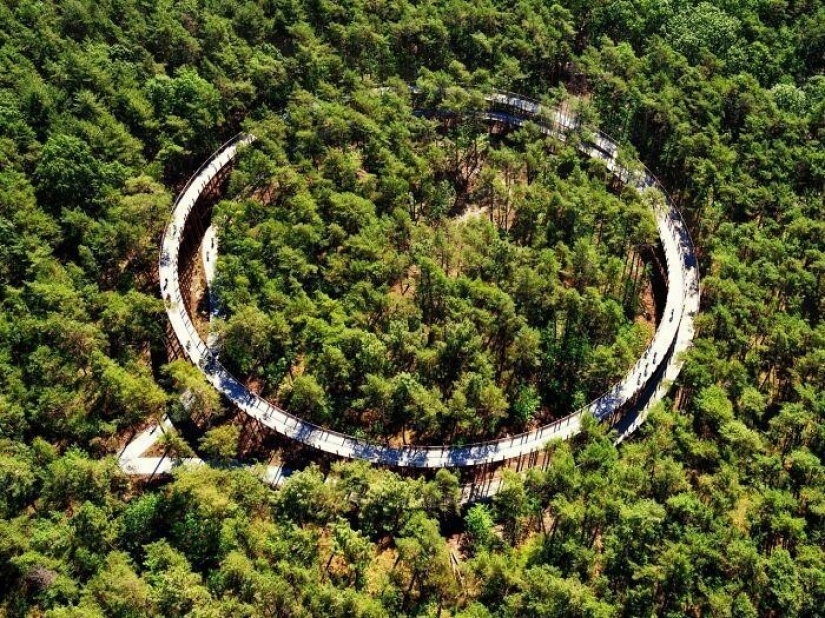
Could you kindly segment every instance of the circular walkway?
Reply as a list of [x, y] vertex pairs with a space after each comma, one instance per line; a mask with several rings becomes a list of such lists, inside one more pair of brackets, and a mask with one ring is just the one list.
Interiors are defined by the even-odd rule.
[[[201, 369], [209, 382], [238, 408], [276, 432], [330, 454], [394, 466], [425, 468], [473, 466], [514, 459], [541, 450], [549, 440], [568, 438], [579, 432], [583, 415], [590, 414], [601, 420], [609, 417], [634, 399], [641, 402], [628, 408], [616, 426], [619, 441], [631, 434], [644, 420], [649, 408], [663, 397], [682, 367], [681, 353], [690, 347], [694, 331], [693, 320], [699, 306], [698, 268], [692, 242], [679, 212], [657, 179], [643, 166], [631, 171], [621, 166], [617, 160], [618, 144], [604, 134], [599, 133], [578, 143], [577, 148], [585, 155], [602, 160], [610, 172], [624, 183], [642, 192], [658, 190], [663, 197], [653, 209], [666, 263], [668, 290], [662, 319], [647, 349], [627, 375], [602, 396], [565, 418], [523, 434], [469, 445], [419, 446], [389, 447], [368, 442], [309, 423], [270, 403], [252, 392], [226, 370], [197, 332], [183, 300], [180, 285], [178, 259], [188, 218], [205, 188], [232, 162], [239, 150], [255, 140], [251, 135], [237, 136], [225, 144], [196, 171], [176, 201], [162, 239], [159, 279], [173, 331], [190, 361]], [[510, 93], [496, 93], [486, 97], [489, 108], [480, 114], [492, 121], [518, 126], [528, 121], [537, 124], [545, 134], [564, 140], [577, 128], [576, 118], [561, 111], [544, 108], [537, 102]]]

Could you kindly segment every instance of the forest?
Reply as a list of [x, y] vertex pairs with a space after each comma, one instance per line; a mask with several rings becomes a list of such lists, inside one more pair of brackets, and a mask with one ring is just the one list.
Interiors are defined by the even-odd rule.
[[[638, 253], [653, 246], [657, 231], [647, 198], [627, 189], [620, 198], [609, 193], [602, 178], [590, 176], [571, 145], [555, 157], [528, 127], [507, 138], [492, 134], [471, 117], [456, 121], [442, 136], [438, 122], [414, 117], [403, 97], [367, 92], [353, 94], [353, 108], [300, 100], [287, 106], [284, 121], [253, 129], [266, 149], [283, 143], [297, 160], [292, 164], [284, 150], [248, 153], [233, 179], [243, 198], [219, 205], [213, 218], [220, 237], [216, 294], [229, 318], [217, 328], [230, 369], [264, 382], [264, 391], [304, 418], [377, 439], [388, 436], [438, 442], [474, 441], [568, 414], [603, 392], [637, 361], [653, 329], [652, 300], [647, 323], [641, 313], [639, 293], [646, 278]], [[453, 90], [446, 100], [421, 103], [447, 110], [463, 92]]]
[[[234, 0], [8, 0], [0, 4], [0, 617], [349, 617], [412, 616], [471, 618], [694, 616], [825, 617], [825, 107], [825, 4], [818, 0], [615, 0]], [[121, 472], [116, 454], [133, 433], [164, 414], [182, 415], [181, 392], [196, 392], [216, 417], [228, 413], [188, 366], [167, 356], [167, 319], [157, 277], [158, 243], [177, 190], [218, 145], [243, 130], [260, 138], [239, 160], [226, 200], [215, 206], [221, 244], [218, 283], [224, 314], [219, 326], [228, 364], [272, 398], [316, 421], [371, 437], [432, 443], [496, 436], [564, 415], [624, 373], [651, 334], [647, 270], [627, 267], [655, 242], [649, 210], [640, 195], [616, 190], [600, 168], [526, 128], [499, 135], [471, 121], [448, 126], [417, 114], [410, 95], [375, 95], [379, 86], [403, 93], [409, 83], [436, 94], [438, 106], [460, 112], [485, 92], [508, 89], [553, 104], [569, 102], [589, 127], [603, 130], [656, 173], [681, 209], [699, 252], [703, 296], [696, 337], [679, 379], [634, 438], [617, 446], [608, 427], [589, 421], [575, 440], [547, 444], [548, 467], [504, 475], [501, 490], [488, 502], [461, 506], [458, 476], [446, 470], [418, 477], [350, 461], [307, 466], [274, 492], [250, 472], [227, 466], [182, 467], [166, 482], [146, 483]], [[238, 432], [217, 428], [200, 445], [232, 460]]]

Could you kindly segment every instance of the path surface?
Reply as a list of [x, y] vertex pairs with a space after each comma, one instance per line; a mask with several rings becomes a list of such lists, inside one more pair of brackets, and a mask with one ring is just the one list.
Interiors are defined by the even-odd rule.
[[[118, 456], [118, 462], [120, 466], [127, 474], [146, 477], [155, 477], [171, 473], [176, 467], [191, 467], [204, 465], [205, 461], [197, 457], [177, 458], [166, 456], [143, 456], [147, 451], [157, 444], [168, 431], [174, 431], [172, 421], [165, 415], [160, 423], [153, 424], [129, 443]], [[243, 466], [239, 464], [231, 467], [242, 467], [258, 473], [264, 481], [273, 486], [279, 486], [291, 472], [278, 465], [249, 465]]]
[[[630, 435], [644, 420], [651, 405], [662, 398], [682, 367], [681, 354], [690, 346], [693, 334], [693, 318], [699, 306], [699, 281], [694, 249], [685, 225], [675, 206], [651, 173], [645, 169], [629, 173], [616, 160], [618, 145], [604, 135], [598, 134], [590, 141], [583, 141], [579, 148], [585, 154], [604, 161], [608, 169], [624, 182], [643, 192], [658, 188], [663, 196], [662, 203], [654, 212], [667, 266], [668, 292], [662, 319], [647, 350], [624, 379], [592, 403], [563, 419], [524, 434], [465, 446], [418, 446], [390, 447], [370, 443], [311, 424], [260, 398], [227, 372], [197, 332], [182, 300], [178, 270], [178, 258], [185, 224], [202, 191], [235, 157], [239, 149], [254, 141], [253, 136], [240, 136], [227, 143], [199, 169], [176, 201], [162, 241], [159, 280], [169, 282], [164, 294], [168, 316], [175, 334], [191, 362], [200, 368], [209, 382], [240, 409], [274, 431], [330, 454], [394, 466], [428, 468], [472, 466], [513, 459], [540, 450], [552, 439], [566, 439], [579, 432], [583, 414], [590, 414], [600, 419], [607, 418], [640, 393], [644, 403], [627, 411], [617, 427], [620, 441]], [[546, 110], [536, 102], [508, 94], [496, 94], [486, 97], [490, 108], [482, 114], [490, 120], [516, 125], [529, 121], [537, 122], [545, 133], [565, 140], [570, 132], [577, 128], [575, 118], [558, 110]], [[206, 271], [210, 280], [214, 273], [215, 257], [211, 252]], [[202, 244], [203, 259], [207, 248], [210, 242]]]

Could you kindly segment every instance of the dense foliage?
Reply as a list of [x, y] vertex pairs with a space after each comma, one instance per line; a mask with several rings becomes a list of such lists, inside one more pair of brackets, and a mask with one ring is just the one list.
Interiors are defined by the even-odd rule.
[[[649, 325], [628, 320], [636, 315], [643, 271], [636, 266], [637, 250], [652, 245], [657, 233], [650, 208], [635, 191], [626, 190], [620, 199], [608, 193], [602, 178], [589, 179], [571, 147], [553, 157], [534, 130], [523, 130], [503, 141], [471, 118], [454, 118], [448, 130], [438, 131], [440, 122], [413, 117], [405, 96], [356, 92], [352, 106], [319, 103], [303, 95], [287, 106], [283, 122], [262, 123], [254, 130], [264, 148], [243, 160], [234, 180], [246, 198], [219, 206], [215, 220], [221, 237], [217, 292], [231, 316], [221, 329], [228, 367], [264, 383], [264, 392], [304, 418], [376, 438], [412, 433], [414, 441], [464, 441], [494, 436], [504, 428], [521, 432], [539, 411], [539, 421], [566, 414], [599, 394], [630, 367], [644, 348]], [[447, 108], [462, 91], [455, 88], [445, 100], [419, 103]]]
[[[433, 1], [157, 0], [8, 0], [0, 9], [0, 616], [463, 616], [822, 616], [825, 605], [825, 324], [825, 219], [823, 215], [825, 88], [825, 8], [819, 0], [723, 2], [437, 0]], [[314, 468], [294, 477], [282, 491], [272, 493], [247, 473], [202, 469], [183, 472], [168, 486], [143, 489], [122, 476], [111, 457], [124, 431], [178, 404], [174, 387], [199, 385], [178, 365], [164, 371], [164, 315], [153, 273], [158, 237], [176, 184], [243, 122], [287, 132], [276, 116], [289, 107], [307, 114], [300, 101], [338, 103], [395, 78], [482, 90], [497, 86], [543, 97], [562, 86], [582, 97], [585, 117], [633, 148], [659, 174], [682, 207], [702, 254], [704, 296], [698, 336], [671, 404], [658, 409], [637, 439], [617, 449], [594, 427], [572, 445], [556, 445], [548, 471], [509, 479], [493, 504], [467, 511], [455, 570], [443, 535], [454, 523], [455, 479], [445, 472], [425, 483], [354, 465], [337, 468], [328, 484]], [[573, 213], [602, 212], [569, 196], [605, 193], [579, 170], [560, 177], [547, 163]], [[307, 154], [289, 153], [277, 163], [294, 165]], [[285, 142], [280, 137], [267, 152], [276, 156]], [[376, 203], [375, 214], [393, 211]]]

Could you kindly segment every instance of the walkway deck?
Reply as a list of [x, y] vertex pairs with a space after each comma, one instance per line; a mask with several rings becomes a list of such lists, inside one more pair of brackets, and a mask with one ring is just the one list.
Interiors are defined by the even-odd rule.
[[[524, 434], [465, 446], [417, 446], [391, 447], [369, 443], [307, 422], [264, 400], [249, 390], [227, 371], [198, 334], [182, 300], [178, 267], [178, 257], [186, 222], [205, 187], [233, 160], [239, 150], [254, 140], [253, 136], [240, 136], [227, 143], [198, 170], [176, 201], [162, 241], [159, 279], [168, 284], [163, 297], [167, 299], [167, 313], [176, 337], [192, 363], [201, 368], [208, 381], [239, 408], [271, 429], [300, 442], [333, 455], [401, 467], [432, 468], [470, 466], [500, 462], [541, 450], [551, 439], [566, 439], [579, 432], [582, 415], [590, 414], [600, 419], [608, 418], [641, 393], [653, 392], [641, 406], [627, 411], [617, 427], [621, 441], [643, 422], [651, 405], [662, 398], [681, 369], [681, 354], [690, 346], [693, 335], [693, 318], [699, 307], [699, 279], [693, 244], [678, 210], [649, 170], [631, 172], [621, 167], [616, 158], [619, 146], [604, 134], [597, 134], [594, 139], [578, 146], [584, 154], [604, 161], [608, 169], [625, 183], [643, 191], [658, 189], [663, 197], [661, 206], [653, 208], [667, 266], [668, 292], [662, 319], [647, 350], [623, 380], [593, 402], [569, 416]], [[564, 139], [576, 128], [576, 119], [558, 110], [549, 113], [536, 102], [508, 94], [494, 94], [487, 98], [490, 109], [483, 114], [491, 120], [517, 125], [530, 121], [537, 123], [545, 133]]]

